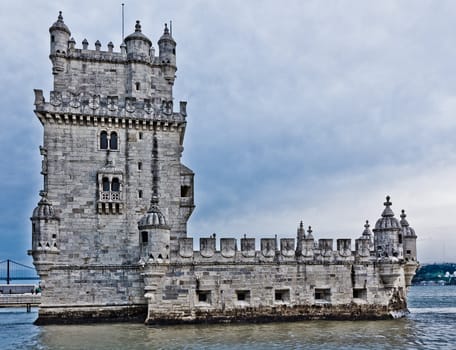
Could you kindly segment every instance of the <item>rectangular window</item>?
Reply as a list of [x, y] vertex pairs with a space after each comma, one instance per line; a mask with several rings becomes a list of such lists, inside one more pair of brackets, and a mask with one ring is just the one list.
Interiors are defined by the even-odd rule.
[[409, 255], [411, 254], [411, 250], [406, 250], [406, 254], [410, 254]]
[[321, 289], [317, 289], [316, 287], [315, 292], [315, 300], [318, 301], [322, 301], [327, 302], [331, 301], [331, 292], [329, 288]]
[[143, 133], [141, 132], [139, 132], [138, 135], [139, 140], [142, 140], [143, 138]]
[[138, 198], [141, 199], [143, 195], [143, 194], [142, 190], [138, 190]]
[[366, 288], [354, 288], [353, 291], [353, 298], [358, 299], [368, 300], [367, 299], [367, 292]]
[[138, 162], [138, 170], [141, 171], [142, 169], [142, 162]]
[[274, 296], [275, 302], [283, 302], [281, 303], [289, 302], [290, 300], [290, 290], [288, 289], [277, 289], [276, 291], [275, 289], [275, 294]]
[[142, 231], [141, 234], [141, 241], [143, 244], [147, 244], [148, 242], [148, 232], [146, 231]]
[[190, 188], [190, 186], [181, 186], [181, 197], [190, 197], [191, 193]]
[[237, 301], [246, 302], [250, 302], [250, 291], [248, 290], [238, 290], [237, 292], [236, 290]]
[[211, 291], [203, 291], [199, 290], [195, 293], [197, 293], [197, 299], [198, 303], [206, 303], [210, 304], [211, 302]]

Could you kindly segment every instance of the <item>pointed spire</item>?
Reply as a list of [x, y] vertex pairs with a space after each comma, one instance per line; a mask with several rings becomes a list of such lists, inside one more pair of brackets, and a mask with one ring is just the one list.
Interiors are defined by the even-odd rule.
[[59, 22], [63, 23], [63, 20], [62, 11], [59, 11], [58, 19], [58, 23]]
[[165, 35], [169, 35], [170, 32], [169, 31], [167, 23], [165, 23], [164, 26], [164, 33]]

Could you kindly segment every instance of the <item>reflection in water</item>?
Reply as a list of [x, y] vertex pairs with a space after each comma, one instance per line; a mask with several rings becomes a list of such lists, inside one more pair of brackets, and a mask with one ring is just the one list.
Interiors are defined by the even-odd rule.
[[354, 345], [358, 349], [386, 348], [415, 348], [420, 345], [416, 341], [414, 321], [405, 319], [390, 321], [353, 322], [331, 321], [311, 321], [291, 323], [250, 324], [228, 325], [210, 325], [159, 327], [148, 327], [132, 324], [126, 325], [66, 326], [50, 326], [44, 327], [41, 337], [40, 342], [51, 348], [62, 348], [69, 349], [92, 348], [103, 349], [124, 348], [128, 345], [128, 349], [161, 348], [170, 349], [175, 348], [198, 349], [202, 348], [213, 349], [227, 349], [238, 348], [261, 349], [307, 348], [336, 349], [353, 349]]
[[27, 314], [23, 311], [12, 311], [9, 315], [0, 309], [0, 324], [1, 330], [0, 349], [32, 348], [37, 349], [224, 349], [374, 349], [456, 349], [456, 287], [414, 287], [410, 295], [410, 308], [412, 312], [408, 318], [386, 321], [311, 321], [288, 323], [248, 324], [193, 325], [158, 327], [148, 327], [141, 324], [117, 324], [35, 327], [31, 323], [36, 315]]

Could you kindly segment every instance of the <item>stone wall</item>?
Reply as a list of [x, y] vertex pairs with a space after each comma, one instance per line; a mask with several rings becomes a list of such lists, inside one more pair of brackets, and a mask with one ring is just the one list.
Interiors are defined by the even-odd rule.
[[[355, 265], [350, 263], [330, 264], [315, 264], [291, 262], [284, 263], [270, 262], [235, 263], [212, 262], [204, 264], [200, 262], [196, 264], [170, 264], [167, 268], [158, 264], [147, 266], [144, 273], [149, 309], [147, 323], [211, 322], [302, 319], [365, 319], [390, 318], [392, 312], [406, 312], [405, 289], [398, 289], [400, 304], [390, 305], [391, 293], [382, 284], [374, 264]], [[155, 290], [147, 286], [157, 286]], [[162, 274], [157, 273], [162, 270]]]

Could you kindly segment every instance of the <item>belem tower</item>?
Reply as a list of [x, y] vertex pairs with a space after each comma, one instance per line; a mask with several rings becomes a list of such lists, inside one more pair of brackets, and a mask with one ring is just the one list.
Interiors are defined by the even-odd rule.
[[418, 266], [416, 255], [416, 234], [407, 222], [405, 211], [398, 220], [392, 211], [390, 197], [386, 198], [383, 211], [372, 231], [367, 220], [360, 238], [353, 242], [348, 239], [328, 239], [315, 239], [311, 228], [305, 229], [301, 221], [295, 238], [261, 238], [257, 250], [255, 238], [221, 238], [217, 249], [215, 234], [201, 240], [195, 252], [193, 238], [187, 236], [187, 222], [194, 209], [194, 172], [181, 163], [187, 116], [186, 102], [180, 102], [176, 113], [172, 95], [176, 69], [176, 43], [167, 25], [156, 49], [137, 21], [134, 32], [125, 38], [118, 52], [110, 41], [105, 51], [98, 40], [91, 49], [86, 39], [78, 46], [60, 12], [57, 20], [50, 28], [50, 56], [54, 85], [47, 102], [42, 90], [35, 90], [35, 113], [44, 128], [43, 146], [40, 147], [44, 184], [40, 200], [32, 215], [32, 257], [43, 287], [37, 324], [138, 320], [151, 324], [190, 322], [224, 322], [320, 319], [379, 319], [400, 316], [407, 312], [407, 290]]

